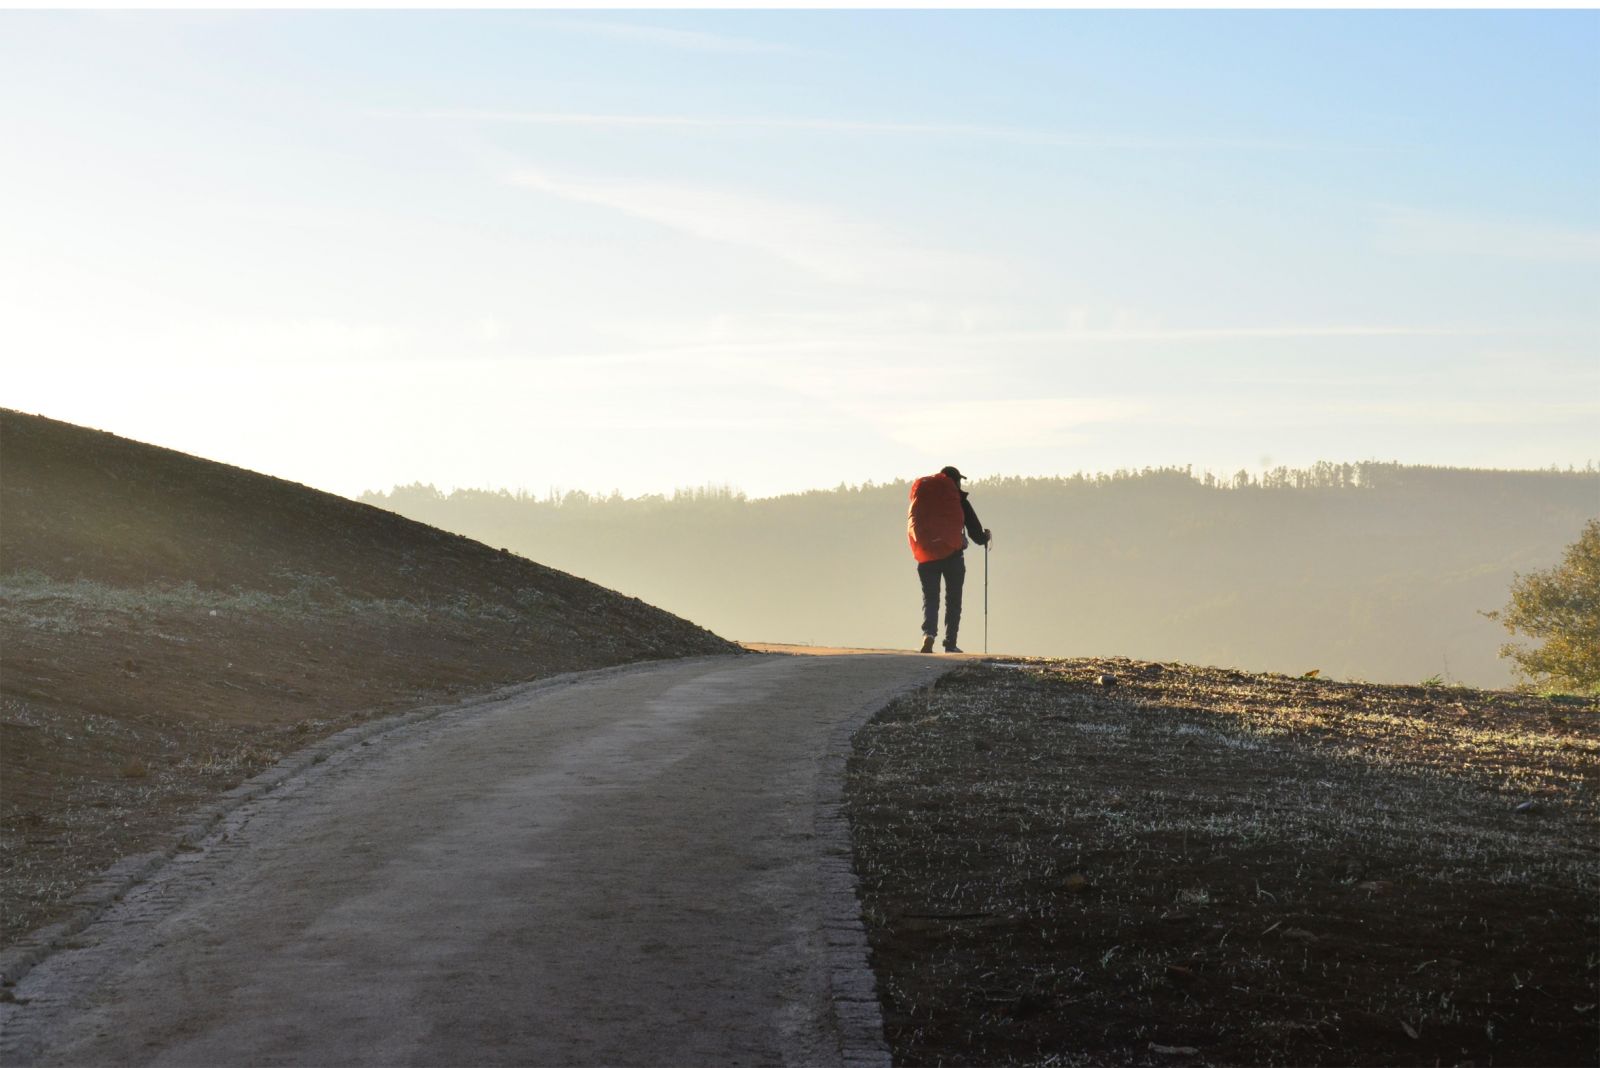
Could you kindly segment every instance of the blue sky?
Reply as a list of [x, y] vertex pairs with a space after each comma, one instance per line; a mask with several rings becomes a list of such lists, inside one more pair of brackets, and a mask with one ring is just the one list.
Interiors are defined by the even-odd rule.
[[757, 495], [918, 474], [953, 461], [971, 474], [1047, 474], [1176, 463], [1217, 470], [1362, 459], [1504, 467], [1585, 464], [1600, 452], [1600, 12], [526, 11], [522, 12], [3, 13], [0, 25], [0, 343], [5, 403], [347, 493], [405, 482], [639, 493], [726, 482]]

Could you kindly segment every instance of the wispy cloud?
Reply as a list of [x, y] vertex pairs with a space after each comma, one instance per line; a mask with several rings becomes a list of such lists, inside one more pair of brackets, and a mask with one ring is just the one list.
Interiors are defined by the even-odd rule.
[[797, 54], [798, 50], [785, 45], [723, 34], [670, 28], [652, 24], [576, 18], [540, 18], [538, 26], [631, 40], [674, 49], [704, 52], [735, 53], [782, 53]]
[[1422, 401], [1363, 402], [1329, 406], [1330, 412], [1350, 421], [1367, 421], [1408, 426], [1545, 426], [1556, 423], [1600, 420], [1600, 402], [1508, 402], [1496, 400]]
[[952, 428], [959, 428], [963, 439], [983, 442], [985, 449], [996, 450], [1018, 447], [1047, 448], [1076, 440], [1090, 425], [1126, 422], [1139, 419], [1151, 409], [1144, 401], [1110, 397], [1062, 397], [977, 400], [921, 406], [879, 415], [876, 419], [881, 433], [900, 444], [918, 449], [949, 440]]
[[1460, 217], [1406, 208], [1384, 208], [1380, 220], [1380, 243], [1389, 251], [1407, 254], [1461, 256], [1561, 262], [1600, 262], [1600, 229]]
[[1430, 326], [1384, 325], [1308, 325], [1151, 328], [1140, 327], [1128, 328], [1049, 330], [1001, 332], [990, 335], [993, 340], [1021, 344], [1083, 344], [1315, 339], [1409, 337], [1472, 336], [1477, 332], [1470, 330]]
[[1390, 325], [1307, 325], [1031, 330], [884, 328], [860, 317], [844, 317], [838, 322], [811, 322], [788, 327], [750, 323], [724, 325], [716, 329], [657, 327], [635, 339], [661, 360], [683, 355], [751, 354], [808, 356], [821, 353], [842, 355], [869, 354], [882, 359], [908, 355], [978, 353], [1118, 345], [1200, 345], [1221, 342], [1411, 338], [1485, 336], [1479, 331], [1432, 326]]
[[976, 257], [915, 247], [879, 226], [846, 217], [820, 206], [774, 199], [731, 190], [653, 182], [620, 181], [561, 175], [538, 169], [523, 169], [510, 176], [513, 184], [567, 200], [605, 207], [699, 239], [761, 251], [831, 282], [851, 284], [875, 282], [891, 286], [973, 275], [996, 266]]
[[1027, 131], [959, 124], [880, 122], [859, 120], [815, 118], [731, 117], [653, 114], [612, 114], [581, 112], [553, 112], [439, 108], [415, 113], [421, 118], [509, 124], [595, 127], [642, 127], [725, 129], [774, 129], [1002, 137], [1007, 136], [1027, 136]]
[[[1352, 342], [1404, 338], [1480, 336], [1469, 331], [1400, 325], [1348, 326], [1295, 326], [1153, 329], [1051, 330], [938, 329], [919, 325], [896, 326], [876, 321], [872, 314], [805, 318], [789, 324], [730, 316], [703, 323], [655, 321], [623, 330], [627, 347], [587, 353], [543, 357], [550, 364], [569, 362], [590, 368], [669, 365], [715, 369], [721, 374], [744, 373], [757, 364], [774, 383], [799, 390], [817, 379], [817, 369], [826, 366], [824, 393], [857, 393], [877, 400], [902, 394], [913, 379], [933, 392], [956, 388], [970, 375], [974, 360], [1011, 373], [1057, 357], [1098, 361], [1112, 348], [1145, 349], [1172, 359], [1185, 358], [1190, 347], [1322, 339]], [[1328, 373], [1325, 362], [1301, 365], [1288, 360], [1278, 370], [1239, 372], [1236, 380], [1262, 386], [1328, 387], [1358, 385], [1389, 386], [1404, 380], [1421, 389], [1436, 382], [1436, 372]], [[1212, 376], [1228, 380], [1231, 373], [1219, 370]]]
[[735, 131], [805, 131], [829, 133], [869, 133], [896, 136], [928, 136], [992, 140], [1053, 147], [1104, 150], [1153, 151], [1261, 150], [1274, 151], [1309, 151], [1344, 150], [1354, 147], [1260, 138], [1184, 137], [1078, 134], [1014, 126], [959, 123], [887, 121], [818, 117], [728, 116], [542, 111], [527, 110], [431, 108], [413, 112], [380, 112], [387, 117], [405, 117], [479, 123], [605, 128], [730, 130]]

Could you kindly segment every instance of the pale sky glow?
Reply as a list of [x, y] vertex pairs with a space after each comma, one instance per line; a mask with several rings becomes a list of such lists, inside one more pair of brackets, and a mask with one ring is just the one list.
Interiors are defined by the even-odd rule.
[[1223, 472], [1328, 459], [1519, 467], [1600, 461], [1600, 12], [716, 11], [0, 13], [0, 404], [109, 430], [351, 495], [400, 483], [637, 493], [727, 482], [756, 496], [924, 473], [950, 462], [977, 477], [1177, 464]]

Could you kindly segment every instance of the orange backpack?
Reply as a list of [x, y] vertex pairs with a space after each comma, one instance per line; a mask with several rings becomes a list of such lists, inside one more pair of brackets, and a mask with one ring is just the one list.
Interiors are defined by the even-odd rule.
[[942, 473], [920, 477], [911, 485], [907, 527], [910, 549], [919, 564], [949, 557], [966, 547], [965, 522], [959, 490], [953, 480]]

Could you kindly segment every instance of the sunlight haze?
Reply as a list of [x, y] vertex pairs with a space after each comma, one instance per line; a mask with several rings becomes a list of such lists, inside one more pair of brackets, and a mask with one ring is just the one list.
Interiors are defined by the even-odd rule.
[[645, 494], [714, 483], [759, 496], [920, 474], [955, 461], [970, 475], [1043, 475], [1169, 464], [1219, 471], [1366, 459], [1501, 468], [1581, 465], [1600, 456], [1600, 12], [1200, 12], [528, 11], [524, 12], [4, 13], [0, 27], [0, 342], [5, 404], [352, 495], [402, 484]]

